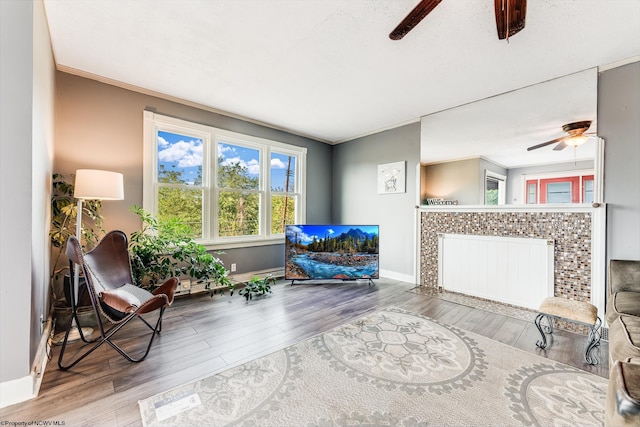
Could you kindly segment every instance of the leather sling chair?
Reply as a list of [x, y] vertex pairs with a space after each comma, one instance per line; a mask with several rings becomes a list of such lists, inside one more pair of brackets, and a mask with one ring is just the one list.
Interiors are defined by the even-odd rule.
[[[161, 330], [164, 311], [173, 301], [178, 282], [177, 278], [169, 279], [152, 293], [133, 284], [127, 237], [122, 231], [115, 230], [106, 234], [93, 250], [84, 253], [78, 239], [74, 236], [69, 237], [65, 252], [72, 268], [74, 263], [79, 265], [83, 272], [86, 285], [82, 290], [88, 292], [96, 317], [100, 336], [90, 342], [83, 334], [79, 323], [75, 298], [72, 295], [72, 312], [62, 346], [58, 361], [59, 370], [67, 370], [74, 366], [104, 343], [108, 344], [129, 361], [140, 362], [146, 358], [155, 337]], [[152, 331], [146, 350], [141, 357], [133, 358], [112, 341], [112, 337], [127, 324], [136, 317], [143, 321]], [[63, 358], [74, 318], [83, 341], [93, 346], [78, 356], [69, 364], [63, 364]], [[159, 310], [158, 318], [154, 326], [147, 322], [141, 315]], [[112, 323], [106, 330], [101, 314]]]

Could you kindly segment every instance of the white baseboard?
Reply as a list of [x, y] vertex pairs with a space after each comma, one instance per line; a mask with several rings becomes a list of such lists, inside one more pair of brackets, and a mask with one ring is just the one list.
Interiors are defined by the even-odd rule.
[[388, 270], [379, 269], [379, 276], [383, 277], [408, 283], [417, 284], [416, 280], [415, 275], [409, 275]]
[[30, 375], [24, 377], [0, 383], [0, 408], [1, 408], [28, 400], [36, 397], [34, 390], [34, 378]]
[[270, 274], [276, 278], [284, 277], [284, 268], [275, 268], [273, 269], [269, 269], [244, 273], [234, 274], [229, 275], [230, 279], [235, 282], [240, 283], [249, 281], [252, 277], [257, 276], [262, 278], [268, 274]]
[[[270, 274], [277, 278], [281, 278], [284, 277], [284, 268], [274, 268], [276, 269], [271, 269], [251, 272], [229, 275], [229, 278], [235, 282], [239, 283], [248, 281], [254, 276], [264, 277], [265, 275]], [[379, 272], [380, 277], [383, 277], [395, 280], [416, 284], [415, 277], [414, 275], [408, 275], [388, 270], [381, 270]]]
[[48, 356], [50, 349], [50, 338], [52, 327], [51, 315], [45, 326], [31, 370], [29, 375], [0, 383], [0, 408], [1, 408], [35, 398], [38, 395], [48, 360]]

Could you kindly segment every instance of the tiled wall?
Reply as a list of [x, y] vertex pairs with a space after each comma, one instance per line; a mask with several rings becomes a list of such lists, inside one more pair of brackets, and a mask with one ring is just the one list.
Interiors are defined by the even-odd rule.
[[591, 301], [591, 214], [583, 212], [476, 212], [422, 211], [420, 221], [421, 225], [420, 236], [421, 247], [420, 252], [420, 286], [437, 288], [438, 264], [438, 233], [448, 233], [512, 237], [541, 238], [554, 240], [554, 281], [555, 295], [583, 301]]

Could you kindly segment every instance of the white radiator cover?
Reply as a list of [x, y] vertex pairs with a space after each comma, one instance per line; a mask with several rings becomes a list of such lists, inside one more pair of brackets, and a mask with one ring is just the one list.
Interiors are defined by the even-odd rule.
[[486, 236], [454, 234], [438, 234], [438, 285], [447, 290], [536, 310], [544, 298], [554, 295], [554, 241], [550, 239]]

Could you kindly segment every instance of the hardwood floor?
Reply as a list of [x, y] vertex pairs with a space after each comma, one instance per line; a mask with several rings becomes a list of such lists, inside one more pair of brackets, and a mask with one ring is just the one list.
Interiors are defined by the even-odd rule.
[[[162, 334], [156, 338], [147, 360], [137, 364], [128, 362], [108, 346], [104, 345], [70, 371], [62, 372], [57, 369], [58, 346], [54, 346], [43, 380], [39, 395], [36, 399], [0, 409], [0, 420], [13, 422], [48, 420], [62, 422], [67, 426], [139, 426], [141, 422], [137, 401], [285, 347], [330, 329], [378, 308], [394, 306], [425, 315], [532, 353], [608, 377], [608, 343], [603, 340], [598, 350], [599, 365], [590, 366], [583, 361], [586, 336], [555, 330], [552, 346], [545, 351], [534, 346], [540, 335], [532, 321], [526, 321], [447, 301], [440, 298], [410, 291], [414, 285], [382, 278], [372, 286], [363, 281], [325, 284], [297, 284], [293, 286], [281, 281], [273, 287], [273, 294], [247, 302], [238, 295], [194, 295], [180, 298], [166, 311]], [[127, 351], [136, 349], [136, 336], [148, 331], [141, 322], [137, 321], [120, 332], [123, 337], [118, 342]]]

